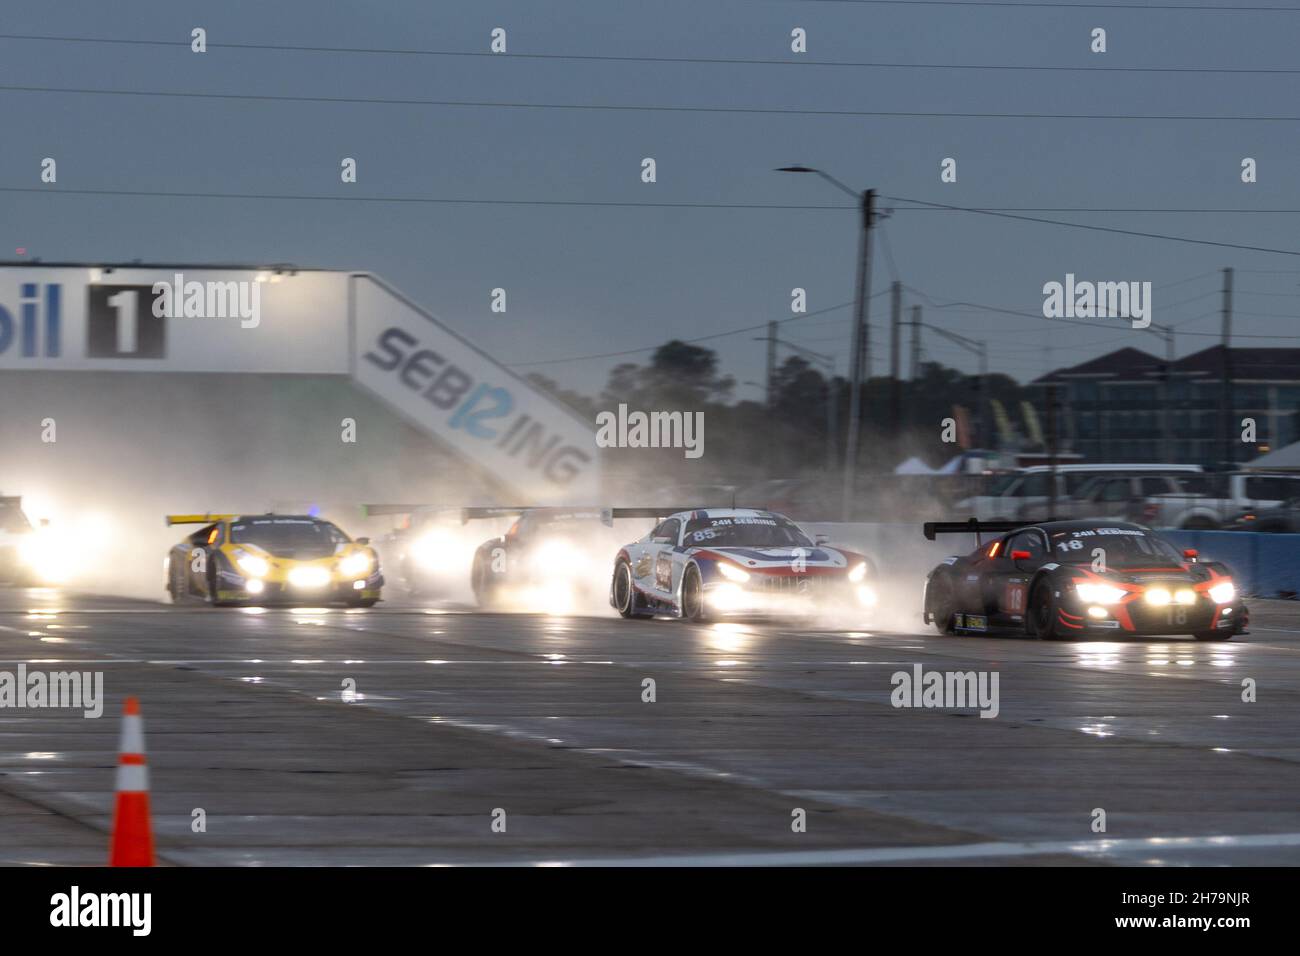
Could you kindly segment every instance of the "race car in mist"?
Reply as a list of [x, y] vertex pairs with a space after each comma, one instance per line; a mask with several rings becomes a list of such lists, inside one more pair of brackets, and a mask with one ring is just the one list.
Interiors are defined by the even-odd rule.
[[59, 555], [53, 547], [47, 523], [43, 523], [40, 529], [34, 527], [23, 510], [21, 496], [0, 496], [0, 581], [26, 586], [50, 583], [59, 579]]
[[464, 588], [465, 572], [470, 566], [475, 546], [463, 531], [463, 509], [428, 505], [366, 504], [364, 508], [365, 516], [401, 515], [400, 525], [377, 541], [377, 547], [388, 574], [410, 595], [444, 595], [457, 587]]
[[509, 606], [520, 610], [567, 611], [577, 605], [589, 603], [598, 606], [603, 597], [601, 585], [593, 585], [589, 565], [600, 548], [593, 541], [605, 534], [606, 510], [558, 507], [486, 507], [462, 509], [462, 521], [510, 517], [516, 518], [505, 533], [482, 542], [475, 551], [471, 563], [471, 585], [477, 605], [488, 610]]
[[[968, 555], [949, 557], [928, 574], [922, 609], [925, 621], [946, 634], [1018, 633], [1041, 639], [1100, 638], [1134, 635], [1193, 635], [1199, 640], [1225, 640], [1245, 631], [1249, 614], [1225, 565], [1199, 561], [1196, 550], [1179, 550], [1145, 526], [1104, 520], [1051, 521], [1031, 524], [972, 521], [924, 524], [924, 536], [933, 541], [938, 534], [975, 533], [978, 547]], [[997, 535], [991, 542], [980, 540], [985, 533]]]
[[875, 606], [874, 567], [863, 554], [826, 546], [820, 536], [815, 541], [787, 517], [775, 512], [736, 508], [654, 513], [653, 509], [611, 509], [612, 517], [662, 517], [658, 524], [640, 540], [622, 547], [615, 559], [609, 601], [623, 618], [666, 615], [696, 623], [728, 616], [757, 616], [851, 610], [857, 613]]
[[357, 607], [372, 607], [380, 598], [383, 579], [377, 555], [364, 537], [353, 540], [333, 523], [310, 515], [205, 515], [167, 515], [166, 525], [199, 524], [201, 528], [172, 547], [166, 559], [166, 588], [175, 603], [198, 598], [216, 606], [240, 604], [308, 604], [343, 603]]

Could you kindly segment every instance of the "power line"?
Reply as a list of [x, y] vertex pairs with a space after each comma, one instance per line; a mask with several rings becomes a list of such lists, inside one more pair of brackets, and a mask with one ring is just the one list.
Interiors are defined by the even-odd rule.
[[[519, 363], [507, 363], [507, 367], [515, 368], [559, 364], [576, 361], [581, 361], [616, 357], [654, 351], [661, 347], [663, 343], [656, 345], [625, 350]], [[758, 330], [766, 330], [768, 322], [690, 339], [680, 340], [687, 344], [693, 344]], [[828, 313], [853, 306], [853, 302], [847, 302], [776, 321], [784, 323]]]
[[104, 89], [14, 85], [0, 85], [0, 92], [71, 94], [77, 95], [173, 98], [257, 102], [287, 102], [362, 105], [386, 105], [455, 108], [523, 109], [572, 111], [649, 112], [700, 114], [772, 115], [896, 118], [1013, 119], [1235, 122], [1300, 123], [1300, 116], [1267, 116], [1164, 114], [1050, 113], [923, 111], [701, 106], [672, 106], [645, 104], [586, 104], [476, 100], [448, 100], [272, 94], [245, 94], [186, 91]]
[[960, 211], [1009, 219], [1093, 231], [1192, 244], [1293, 256], [1300, 256], [1300, 251], [1280, 249], [1161, 234], [1103, 226], [1026, 216], [970, 207], [962, 207], [911, 199], [905, 197], [883, 196], [882, 198], [897, 202], [909, 202], [941, 209]]
[[103, 189], [32, 186], [28, 187], [0, 186], [0, 192], [105, 196], [174, 199], [179, 198], [233, 200], [349, 202], [371, 203], [527, 206], [615, 207], [624, 208], [743, 209], [800, 211], [807, 210], [851, 210], [856, 208], [850, 205], [713, 203], [701, 202], [556, 200], [494, 199], [470, 198], [330, 195], [326, 194], [229, 193], [224, 192]]
[[[914, 287], [905, 284], [904, 288], [926, 300], [933, 308], [943, 309], [955, 304], [969, 306], [994, 312], [1031, 318], [1050, 324], [1063, 323], [1090, 327], [1095, 329], [1099, 327], [1095, 321], [1082, 319], [1056, 318], [1048, 318], [1038, 314], [963, 300], [952, 300], [947, 304], [936, 303], [928, 294]], [[1300, 341], [1300, 336], [1238, 333], [1234, 331], [1233, 338]], [[1220, 332], [1194, 332], [1184, 331], [1179, 334], [1190, 336], [1220, 338]], [[1215, 313], [1209, 312], [1182, 321], [1188, 323]], [[1025, 332], [1034, 331], [1026, 328]], [[1137, 328], [1133, 331], [1143, 331]]]
[[[467, 58], [545, 61], [655, 63], [689, 65], [747, 65], [842, 68], [1041, 72], [1267, 75], [1300, 74], [1300, 69], [1292, 68], [1072, 66], [1025, 64], [917, 63], [887, 61], [818, 60], [801, 57], [795, 59], [595, 54], [533, 53], [526, 52], [500, 53], [484, 50], [443, 50], [406, 48], [362, 47], [210, 41], [207, 48], [209, 52], [225, 49], [276, 52], [326, 53], [335, 54]], [[135, 38], [91, 37], [40, 34], [0, 33], [0, 40], [168, 47], [190, 49], [190, 41]]]
[[1010, 0], [801, 0], [806, 3], [862, 4], [866, 5], [968, 7], [1050, 9], [1100, 9], [1184, 12], [1254, 12], [1293, 13], [1300, 12], [1300, 7], [1227, 5], [1075, 2], [1043, 2], [1039, 0], [1027, 0], [1021, 3]]
[[[306, 201], [417, 204], [639, 208], [730, 209], [801, 211], [853, 211], [857, 206], [844, 204], [739, 203], [703, 202], [497, 199], [401, 196], [360, 196], [317, 194], [233, 193], [205, 191], [179, 191], [102, 189], [38, 186], [3, 186], [0, 192], [160, 198], [187, 198], [236, 200]], [[1300, 209], [1255, 209], [1107, 208], [1057, 207], [1038, 211], [1125, 213], [1196, 212], [1233, 214], [1282, 212], [1300, 214]], [[896, 207], [891, 212], [941, 212], [962, 211], [995, 213], [1013, 211], [1035, 211], [1030, 207], [937, 207], [933, 208], [919, 207]], [[1241, 270], [1240, 272], [1295, 274], [1288, 270]], [[1059, 223], [1084, 228], [1099, 228], [1070, 223]]]

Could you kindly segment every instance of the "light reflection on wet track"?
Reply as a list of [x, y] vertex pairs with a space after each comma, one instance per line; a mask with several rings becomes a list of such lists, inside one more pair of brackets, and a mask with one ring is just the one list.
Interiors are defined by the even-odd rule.
[[[1056, 643], [849, 631], [803, 631], [761, 622], [691, 627], [674, 622], [468, 613], [463, 608], [387, 605], [364, 611], [327, 608], [215, 610], [44, 592], [0, 591], [0, 668], [104, 670], [108, 703], [99, 721], [64, 711], [0, 711], [0, 863], [101, 863], [121, 698], [136, 693], [144, 704], [160, 855], [179, 864], [567, 862], [653, 858], [655, 862], [816, 863], [1074, 862], [1081, 863], [1296, 863], [1300, 857], [1300, 604], [1255, 602], [1255, 633], [1239, 642], [1152, 641]], [[927, 671], [997, 671], [1000, 681], [1000, 715], [892, 708], [890, 675], [919, 663]], [[193, 834], [188, 826], [195, 806], [208, 812], [208, 833]], [[791, 810], [807, 809], [807, 833], [791, 833]], [[507, 833], [491, 833], [490, 813], [507, 810]], [[1093, 808], [1106, 809], [1107, 833], [1092, 833]], [[1244, 678], [1257, 681], [1257, 703], [1241, 701]], [[644, 679], [655, 680], [656, 702], [642, 702]]]

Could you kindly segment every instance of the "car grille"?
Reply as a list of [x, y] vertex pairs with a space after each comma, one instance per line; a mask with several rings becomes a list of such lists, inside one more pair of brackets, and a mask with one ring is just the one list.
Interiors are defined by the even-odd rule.
[[756, 574], [751, 580], [751, 589], [771, 594], [815, 594], [824, 593], [838, 580], [834, 577], [823, 575], [806, 575], [800, 574], [786, 575]]

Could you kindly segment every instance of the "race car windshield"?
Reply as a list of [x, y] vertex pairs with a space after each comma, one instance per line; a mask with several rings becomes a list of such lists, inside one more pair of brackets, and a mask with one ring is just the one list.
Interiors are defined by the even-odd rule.
[[1088, 532], [1058, 532], [1052, 536], [1052, 560], [1069, 564], [1090, 564], [1098, 558], [1092, 553], [1099, 548], [1103, 550], [1105, 565], [1112, 568], [1128, 568], [1181, 566], [1181, 555], [1165, 541], [1152, 535], [1134, 530], [1099, 528]]
[[694, 519], [686, 525], [685, 542], [687, 546], [797, 547], [813, 547], [812, 543], [802, 531], [791, 522], [769, 516]]
[[255, 545], [278, 557], [309, 559], [328, 557], [334, 553], [337, 545], [346, 541], [346, 536], [335, 526], [327, 522], [285, 519], [268, 519], [235, 523], [231, 528], [231, 542]]

